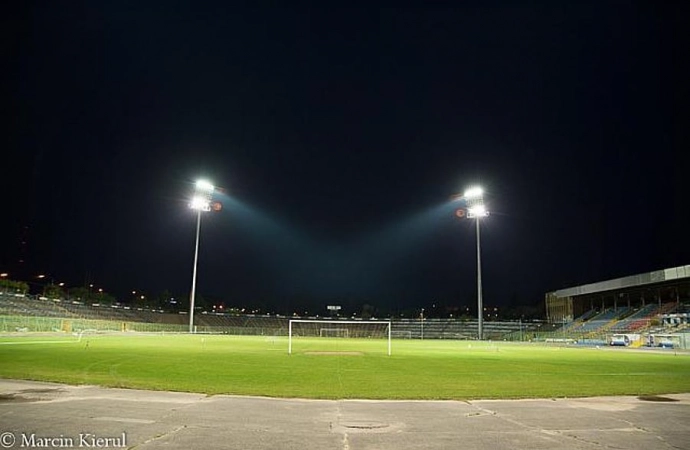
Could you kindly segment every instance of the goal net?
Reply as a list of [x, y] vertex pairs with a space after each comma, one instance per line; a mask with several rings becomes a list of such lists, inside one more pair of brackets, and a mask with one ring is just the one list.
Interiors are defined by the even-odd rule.
[[300, 350], [307, 351], [360, 352], [369, 350], [376, 351], [387, 350], [387, 354], [391, 355], [391, 322], [386, 320], [364, 321], [297, 319], [291, 319], [289, 323], [288, 336], [288, 353], [292, 354], [294, 345], [298, 345]]
[[349, 330], [346, 328], [320, 328], [319, 333], [320, 331], [320, 337], [334, 337], [349, 338]]

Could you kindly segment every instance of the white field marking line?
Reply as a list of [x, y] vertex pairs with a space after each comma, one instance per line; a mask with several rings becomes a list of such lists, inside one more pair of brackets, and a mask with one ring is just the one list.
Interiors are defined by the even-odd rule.
[[92, 330], [84, 330], [79, 333], [77, 339], [72, 340], [46, 341], [28, 341], [24, 342], [18, 341], [4, 342], [0, 342], [0, 345], [12, 345], [35, 344], [64, 344], [77, 343], [81, 342], [83, 334]]
[[79, 340], [71, 340], [69, 341], [37, 341], [17, 342], [19, 341], [11, 342], [0, 342], [0, 345], [15, 345], [38, 344], [69, 344], [78, 343], [81, 341]]

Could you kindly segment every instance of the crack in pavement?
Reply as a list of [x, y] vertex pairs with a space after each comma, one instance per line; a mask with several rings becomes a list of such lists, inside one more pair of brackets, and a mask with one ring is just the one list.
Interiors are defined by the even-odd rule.
[[174, 429], [169, 431], [152, 437], [142, 442], [131, 447], [130, 450], [134, 450], [135, 449], [164, 438], [172, 435], [178, 432], [183, 429], [187, 428], [187, 426], [183, 425], [177, 427]]
[[[482, 407], [471, 402], [467, 402], [479, 412], [473, 415], [470, 413], [466, 414], [466, 417], [490, 415], [529, 431], [542, 435], [567, 438], [571, 440], [603, 448], [616, 449], [623, 449], [625, 448], [602, 443], [584, 438], [575, 434], [569, 434], [578, 431], [590, 431], [588, 430], [578, 430], [574, 429], [562, 430], [547, 430], [542, 428], [527, 424], [517, 419], [503, 415], [499, 412]], [[619, 419], [631, 426], [627, 428], [620, 428], [610, 429], [606, 431], [639, 431], [645, 433], [650, 433], [649, 431], [635, 425], [631, 422]], [[664, 441], [671, 448], [675, 448], [667, 443]]]

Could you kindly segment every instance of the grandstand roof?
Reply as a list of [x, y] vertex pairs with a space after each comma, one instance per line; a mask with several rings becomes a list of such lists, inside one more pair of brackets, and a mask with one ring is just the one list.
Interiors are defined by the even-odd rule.
[[631, 288], [674, 280], [690, 278], [690, 265], [686, 265], [673, 268], [666, 269], [635, 275], [588, 284], [559, 290], [553, 292], [550, 294], [560, 298], [610, 291], [627, 288]]

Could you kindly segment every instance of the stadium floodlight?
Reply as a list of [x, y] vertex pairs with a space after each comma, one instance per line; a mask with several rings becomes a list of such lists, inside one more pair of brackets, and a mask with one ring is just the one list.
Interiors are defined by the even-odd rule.
[[207, 196], [195, 196], [192, 200], [190, 204], [190, 208], [201, 211], [210, 211], [210, 201], [205, 197]]
[[202, 192], [213, 193], [215, 189], [213, 184], [212, 184], [206, 180], [198, 180], [196, 183], [196, 190]]
[[483, 196], [484, 192], [482, 188], [478, 186], [474, 186], [467, 189], [464, 194], [460, 199], [467, 203], [467, 217], [476, 219], [476, 233], [477, 255], [477, 294], [478, 316], [478, 339], [483, 340], [483, 310], [482, 287], [481, 258], [480, 218], [488, 217], [489, 213], [484, 203]]
[[195, 299], [196, 281], [199, 245], [201, 218], [201, 213], [206, 212], [211, 210], [211, 201], [214, 190], [214, 186], [209, 182], [205, 180], [200, 180], [196, 182], [194, 195], [190, 203], [190, 208], [197, 212], [197, 218], [196, 237], [194, 258], [192, 284], [190, 296], [189, 327], [189, 332], [194, 333], [194, 319]]
[[488, 212], [486, 209], [485, 205], [481, 204], [479, 204], [468, 208], [468, 218], [479, 218], [488, 216]]
[[469, 188], [465, 191], [464, 196], [464, 198], [468, 199], [481, 198], [483, 197], [483, 190], [482, 188], [478, 186], [474, 186], [474, 187]]

